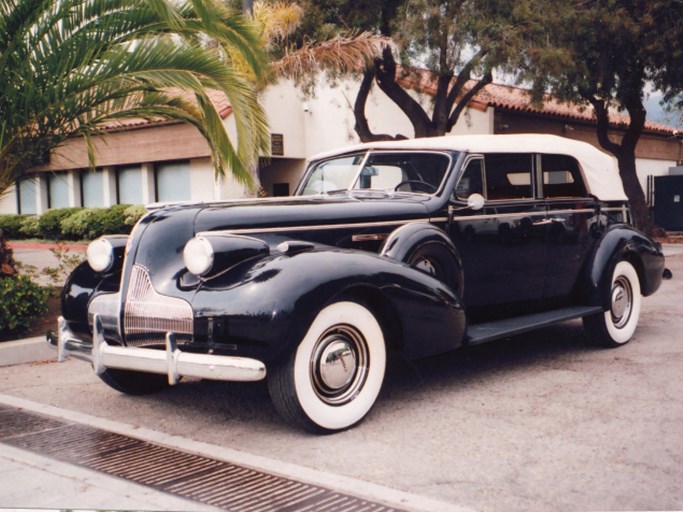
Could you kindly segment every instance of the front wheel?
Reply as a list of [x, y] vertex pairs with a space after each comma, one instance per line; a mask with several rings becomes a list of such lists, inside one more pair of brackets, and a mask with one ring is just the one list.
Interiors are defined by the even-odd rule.
[[109, 368], [99, 375], [100, 379], [105, 383], [117, 391], [130, 395], [141, 395], [150, 394], [165, 388], [169, 386], [167, 375], [147, 373], [134, 371], [114, 369]]
[[641, 307], [641, 293], [638, 275], [632, 264], [626, 261], [620, 261], [616, 266], [613, 273], [610, 286], [610, 308], [603, 313], [583, 318], [584, 327], [592, 339], [608, 347], [617, 347], [623, 345], [629, 341], [633, 335], [637, 326]]
[[321, 310], [296, 350], [282, 363], [269, 372], [268, 387], [275, 407], [284, 418], [293, 424], [315, 433], [329, 433], [346, 429], [361, 421], [373, 406], [382, 386], [386, 364], [386, 351], [384, 338], [381, 327], [372, 312], [364, 306], [356, 302], [342, 301], [330, 305]]

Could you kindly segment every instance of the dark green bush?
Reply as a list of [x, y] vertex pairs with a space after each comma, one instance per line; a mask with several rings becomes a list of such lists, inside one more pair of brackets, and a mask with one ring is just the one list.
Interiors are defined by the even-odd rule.
[[148, 212], [145, 206], [139, 205], [133, 205], [127, 207], [124, 211], [124, 220], [125, 224], [128, 228], [127, 234], [129, 233], [137, 222], [141, 218]]
[[79, 211], [61, 221], [62, 236], [67, 239], [82, 240], [91, 240], [106, 234], [125, 234], [129, 233], [132, 227], [126, 224], [125, 210], [130, 205], [116, 205], [109, 208], [90, 208]]
[[8, 240], [19, 239], [21, 235], [20, 236], [20, 232], [22, 221], [25, 216], [19, 215], [10, 214], [6, 215], [0, 215], [0, 228], [4, 233], [5, 238]]
[[55, 240], [63, 239], [61, 227], [61, 222], [68, 217], [83, 209], [79, 207], [71, 207], [67, 208], [49, 209], [39, 217], [38, 224], [39, 235], [41, 238]]
[[21, 222], [21, 226], [19, 230], [20, 237], [23, 239], [39, 238], [38, 221], [39, 220], [38, 216], [33, 215], [31, 216], [25, 216]]
[[126, 234], [130, 233], [134, 225], [147, 211], [144, 206], [123, 204], [105, 208], [83, 208], [79, 207], [52, 209], [39, 216], [15, 215], [0, 215], [0, 228], [4, 231], [6, 240], [15, 240], [31, 238], [40, 238], [48, 240], [91, 240], [107, 234]]
[[35, 283], [25, 275], [0, 278], [0, 332], [6, 333], [11, 332], [21, 333], [30, 327], [31, 321], [45, 314], [48, 308], [47, 303], [49, 290]]

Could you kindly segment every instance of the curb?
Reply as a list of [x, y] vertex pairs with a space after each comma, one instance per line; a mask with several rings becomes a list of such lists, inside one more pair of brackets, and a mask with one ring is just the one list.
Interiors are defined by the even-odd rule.
[[61, 243], [45, 242], [47, 243], [36, 242], [8, 241], [8, 246], [14, 250], [50, 250], [58, 248], [62, 248], [74, 251], [85, 251], [89, 244], [81, 243]]
[[55, 349], [50, 346], [46, 340], [44, 335], [39, 337], [29, 338], [12, 341], [0, 342], [0, 367], [30, 363], [48, 361], [57, 361], [57, 353]]

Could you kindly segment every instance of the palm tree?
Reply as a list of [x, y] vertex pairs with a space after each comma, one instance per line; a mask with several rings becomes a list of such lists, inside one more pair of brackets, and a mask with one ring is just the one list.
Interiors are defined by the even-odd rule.
[[356, 73], [361, 73], [369, 66], [373, 64], [375, 58], [381, 57], [382, 49], [391, 43], [386, 37], [366, 32], [359, 33], [351, 31], [341, 32], [325, 40], [305, 40], [298, 43], [291, 41], [292, 37], [301, 26], [305, 12], [298, 4], [283, 0], [257, 0], [252, 7], [252, 17], [261, 30], [261, 44], [270, 55], [270, 82], [286, 77], [299, 83], [317, 81], [321, 72], [330, 74], [334, 77], [346, 76]]
[[[48, 162], [50, 153], [68, 138], [77, 135], [85, 137], [91, 167], [96, 164], [92, 138], [124, 118], [185, 121], [194, 125], [209, 143], [217, 176], [231, 171], [240, 182], [252, 186], [250, 167], [270, 147], [265, 114], [257, 102], [253, 80], [263, 82], [268, 70], [267, 56], [260, 43], [259, 31], [250, 20], [216, 0], [0, 0], [0, 195], [31, 169]], [[209, 89], [221, 90], [229, 99], [236, 125], [237, 141], [231, 141], [208, 93]]]

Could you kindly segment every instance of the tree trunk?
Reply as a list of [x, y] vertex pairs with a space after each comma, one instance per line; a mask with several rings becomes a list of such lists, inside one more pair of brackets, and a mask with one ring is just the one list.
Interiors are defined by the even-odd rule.
[[666, 236], [666, 232], [655, 224], [648, 206], [646, 200], [644, 192], [637, 175], [635, 152], [627, 150], [623, 147], [616, 156], [618, 161], [620, 175], [623, 183], [624, 189], [635, 217], [635, 223], [638, 229], [651, 236]]
[[365, 112], [366, 103], [375, 78], [375, 71], [373, 67], [365, 71], [354, 105], [354, 112], [355, 124], [354, 128], [359, 137], [361, 142], [372, 142], [377, 141], [407, 139], [399, 133], [394, 136], [387, 134], [376, 134], [371, 131]]
[[635, 150], [644, 128], [646, 112], [638, 95], [631, 97], [626, 105], [630, 118], [630, 123], [620, 143], [615, 142], [609, 139], [609, 113], [606, 102], [586, 93], [584, 97], [593, 105], [597, 121], [597, 134], [600, 145], [617, 158], [620, 176], [628, 199], [634, 214], [636, 227], [650, 236], [666, 236], [666, 232], [655, 224], [645, 198], [644, 192], [637, 175]]

